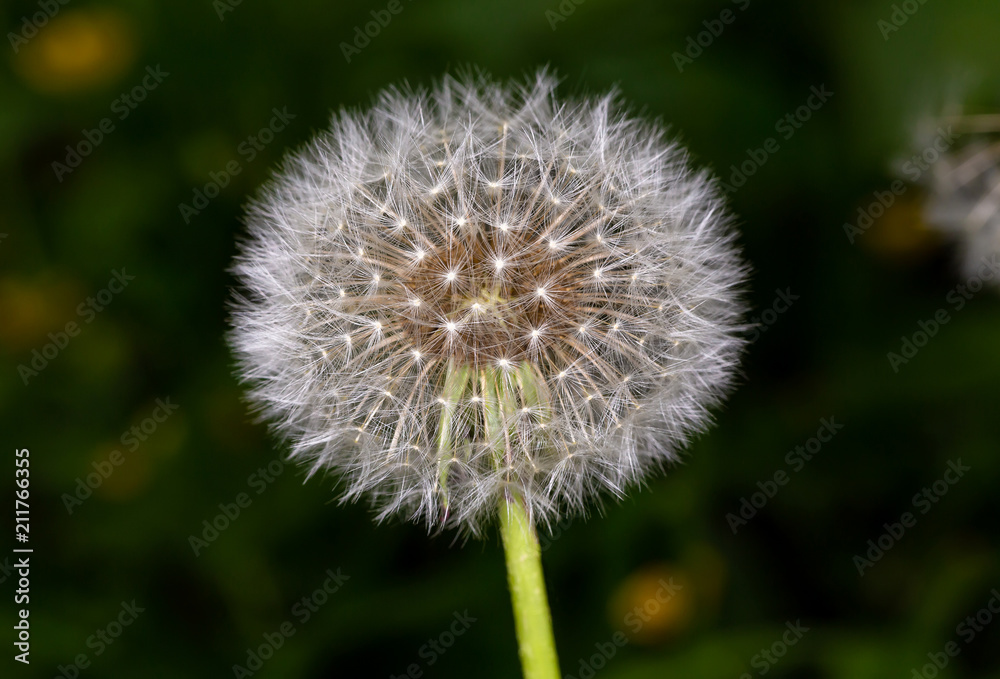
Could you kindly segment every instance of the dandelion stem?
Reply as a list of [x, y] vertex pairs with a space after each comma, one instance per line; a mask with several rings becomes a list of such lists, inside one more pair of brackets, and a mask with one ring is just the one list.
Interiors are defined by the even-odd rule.
[[539, 543], [535, 529], [520, 497], [508, 491], [500, 507], [500, 529], [505, 551], [508, 577], [524, 679], [559, 679], [559, 670], [550, 614], [541, 563]]

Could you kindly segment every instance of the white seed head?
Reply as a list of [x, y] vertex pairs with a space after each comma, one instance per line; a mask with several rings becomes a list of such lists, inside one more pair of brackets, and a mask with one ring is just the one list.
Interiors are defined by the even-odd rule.
[[957, 115], [926, 126], [918, 135], [919, 159], [926, 163], [929, 157], [939, 156], [921, 176], [922, 182], [928, 189], [925, 211], [927, 222], [958, 243], [963, 273], [970, 277], [988, 278], [1000, 290], [995, 273], [1000, 259], [1000, 115], [965, 116]]
[[244, 290], [237, 297], [230, 337], [253, 403], [291, 443], [293, 457], [310, 461], [312, 471], [333, 471], [344, 482], [344, 499], [369, 498], [382, 518], [398, 514], [433, 528], [454, 527], [474, 534], [494, 516], [506, 491], [519, 492], [533, 518], [542, 524], [583, 512], [607, 494], [617, 496], [666, 463], [709, 421], [709, 411], [730, 388], [743, 342], [741, 290], [746, 274], [722, 199], [707, 174], [690, 169], [686, 154], [658, 128], [623, 113], [614, 94], [597, 99], [557, 100], [554, 77], [544, 72], [524, 85], [499, 86], [483, 78], [444, 78], [433, 90], [386, 89], [368, 112], [337, 114], [330, 129], [293, 155], [248, 209], [249, 238], [242, 245], [234, 268]]

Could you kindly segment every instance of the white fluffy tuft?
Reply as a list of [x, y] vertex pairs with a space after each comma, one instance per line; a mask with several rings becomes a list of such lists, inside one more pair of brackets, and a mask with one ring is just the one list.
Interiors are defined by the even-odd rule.
[[930, 121], [918, 130], [917, 141], [920, 148], [940, 150], [940, 139], [954, 135], [958, 140], [949, 140], [949, 146], [920, 178], [928, 192], [925, 207], [925, 221], [958, 243], [962, 272], [969, 277], [981, 276], [992, 267], [1000, 251], [1000, 114], [963, 115], [960, 106], [953, 104], [954, 114]]
[[690, 170], [684, 149], [665, 139], [662, 130], [623, 114], [614, 96], [566, 102], [555, 97], [556, 80], [544, 71], [525, 85], [498, 86], [484, 78], [444, 78], [433, 90], [387, 89], [370, 111], [335, 115], [332, 128], [286, 159], [282, 170], [249, 207], [249, 238], [241, 247], [234, 269], [245, 290], [236, 299], [231, 339], [253, 403], [292, 444], [292, 457], [310, 461], [312, 471], [332, 470], [345, 481], [344, 499], [370, 498], [382, 519], [397, 513], [435, 528], [454, 527], [474, 534], [494, 515], [505, 490], [518, 492], [535, 521], [545, 523], [580, 512], [608, 491], [615, 497], [665, 463], [709, 421], [709, 411], [730, 387], [743, 344], [741, 288], [746, 277], [723, 202], [707, 174]]

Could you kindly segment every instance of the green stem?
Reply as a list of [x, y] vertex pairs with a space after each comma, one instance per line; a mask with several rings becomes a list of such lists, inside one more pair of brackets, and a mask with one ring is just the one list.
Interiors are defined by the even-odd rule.
[[540, 548], [535, 529], [519, 497], [508, 493], [500, 508], [500, 529], [505, 551], [508, 576], [524, 679], [559, 679], [559, 669], [540, 556]]
[[[559, 679], [559, 668], [541, 563], [539, 542], [532, 520], [525, 508], [523, 500], [514, 489], [508, 489], [500, 503], [499, 510], [500, 530], [504, 547], [519, 650], [524, 679]], [[468, 380], [478, 381], [481, 392], [483, 437], [493, 447], [494, 463], [498, 469], [511, 467], [518, 437], [513, 415], [519, 408], [536, 408], [539, 403], [539, 394], [531, 367], [523, 363], [512, 378], [495, 369], [479, 368], [477, 376], [466, 367], [449, 366], [446, 386], [449, 402], [456, 401], [469, 387]], [[450, 430], [450, 411], [445, 407], [439, 437], [439, 447], [443, 452], [451, 445]], [[443, 490], [447, 480], [446, 472], [441, 472], [439, 478]]]

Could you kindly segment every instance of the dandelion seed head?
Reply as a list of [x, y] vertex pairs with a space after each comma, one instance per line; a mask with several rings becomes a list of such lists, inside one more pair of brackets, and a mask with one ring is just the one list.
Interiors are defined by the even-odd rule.
[[932, 154], [936, 159], [919, 178], [927, 189], [924, 217], [928, 223], [957, 244], [961, 271], [966, 277], [992, 281], [995, 289], [1000, 290], [1000, 204], [1000, 116], [995, 114], [965, 115], [958, 107], [956, 114], [937, 120], [928, 120], [917, 133], [918, 155], [925, 159]]
[[693, 435], [703, 430], [732, 383], [742, 344], [744, 265], [736, 247], [728, 213], [711, 178], [690, 168], [684, 149], [665, 138], [662, 131], [625, 113], [614, 94], [593, 99], [557, 100], [555, 79], [544, 71], [524, 84], [498, 85], [483, 77], [445, 78], [431, 90], [387, 89], [369, 111], [337, 114], [329, 130], [292, 155], [248, 209], [249, 239], [241, 245], [234, 269], [241, 283], [229, 335], [253, 404], [291, 444], [291, 455], [342, 479], [345, 499], [370, 499], [379, 520], [398, 515], [435, 528], [451, 527], [475, 534], [494, 517], [506, 489], [517, 490], [535, 521], [544, 524], [585, 512], [603, 497], [618, 496], [672, 459]]

